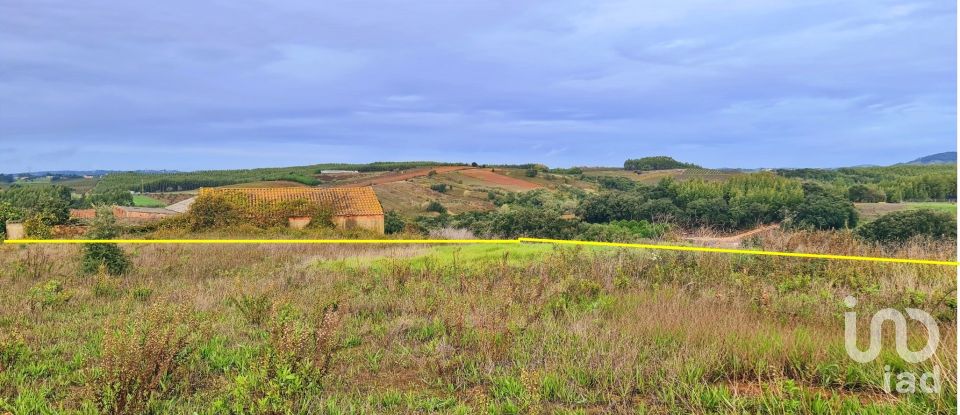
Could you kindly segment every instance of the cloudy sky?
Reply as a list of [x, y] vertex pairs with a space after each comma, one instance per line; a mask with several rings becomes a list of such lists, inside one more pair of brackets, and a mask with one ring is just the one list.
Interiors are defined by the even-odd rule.
[[819, 0], [651, 0], [465, 1], [166, 0], [157, 3], [114, 0], [0, 0], [0, 172], [52, 169], [198, 169], [387, 160], [436, 160], [490, 163], [539, 161], [553, 166], [621, 164], [624, 158], [663, 154], [713, 167], [826, 166], [894, 163], [937, 152], [956, 150], [956, 5], [955, 1]]

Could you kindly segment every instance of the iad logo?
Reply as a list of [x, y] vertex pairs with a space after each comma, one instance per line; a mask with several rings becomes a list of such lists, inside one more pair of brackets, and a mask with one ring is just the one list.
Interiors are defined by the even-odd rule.
[[[866, 351], [860, 350], [857, 344], [857, 313], [853, 311], [844, 312], [845, 328], [845, 347], [848, 354], [855, 361], [865, 364], [874, 360], [879, 356], [882, 345], [882, 325], [888, 321], [893, 322], [896, 348], [901, 358], [910, 363], [919, 363], [927, 360], [935, 353], [940, 341], [938, 325], [930, 314], [922, 310], [911, 308], [906, 308], [907, 315], [912, 319], [923, 324], [927, 332], [927, 342], [924, 348], [917, 351], [910, 350], [907, 343], [907, 326], [906, 319], [901, 311], [886, 307], [874, 314], [870, 323], [869, 345]], [[911, 372], [903, 372], [896, 375], [897, 380], [896, 391], [900, 393], [915, 393], [918, 386], [924, 393], [940, 393], [940, 367], [935, 366], [933, 372], [925, 372], [919, 376]], [[889, 393], [893, 390], [891, 383], [893, 375], [887, 365], [884, 372], [884, 390]], [[849, 296], [844, 299], [845, 306], [852, 309], [858, 304], [856, 298]]]

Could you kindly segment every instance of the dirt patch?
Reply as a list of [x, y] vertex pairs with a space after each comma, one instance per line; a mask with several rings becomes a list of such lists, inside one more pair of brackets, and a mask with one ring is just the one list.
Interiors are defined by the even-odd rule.
[[521, 191], [538, 189], [543, 187], [541, 185], [527, 181], [503, 175], [487, 169], [481, 169], [474, 168], [460, 171], [459, 173], [481, 181], [486, 185], [503, 188], [509, 190]]
[[739, 247], [742, 241], [747, 238], [775, 230], [779, 228], [780, 224], [772, 224], [759, 227], [752, 230], [733, 235], [725, 236], [692, 236], [684, 237], [684, 239], [702, 245], [712, 247], [731, 248], [735, 248]]

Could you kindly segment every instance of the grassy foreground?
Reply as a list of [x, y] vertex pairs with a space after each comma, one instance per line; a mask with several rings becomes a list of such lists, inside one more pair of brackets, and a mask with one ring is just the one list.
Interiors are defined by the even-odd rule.
[[[132, 273], [124, 277], [78, 277], [78, 246], [0, 246], [0, 413], [465, 413], [956, 413], [956, 268], [611, 249], [584, 249], [531, 245], [503, 247], [146, 245], [124, 247], [135, 264]], [[843, 297], [856, 295], [862, 330], [872, 312], [884, 307], [924, 309], [939, 320], [942, 340], [934, 359], [916, 365], [903, 362], [888, 339], [877, 361], [857, 364], [843, 350]], [[881, 387], [885, 364], [901, 371], [923, 372], [939, 365], [944, 386], [941, 394], [885, 394]], [[900, 255], [951, 257], [952, 245], [905, 246]], [[847, 240], [822, 237], [816, 243], [853, 250]], [[804, 242], [785, 236], [768, 249], [786, 249]], [[911, 346], [921, 348], [925, 333], [911, 326]]]

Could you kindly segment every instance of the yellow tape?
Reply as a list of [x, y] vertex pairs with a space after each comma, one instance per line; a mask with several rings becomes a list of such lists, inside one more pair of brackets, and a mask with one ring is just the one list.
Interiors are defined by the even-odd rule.
[[957, 261], [858, 256], [737, 249], [670, 245], [605, 242], [528, 238], [516, 239], [455, 239], [451, 240], [435, 239], [277, 239], [133, 239], [107, 240], [65, 239], [37, 240], [5, 240], [3, 244], [81, 244], [104, 243], [139, 244], [519, 244], [523, 242], [534, 243], [546, 243], [562, 245], [596, 246], [717, 253], [823, 259], [934, 265], [959, 266]]

